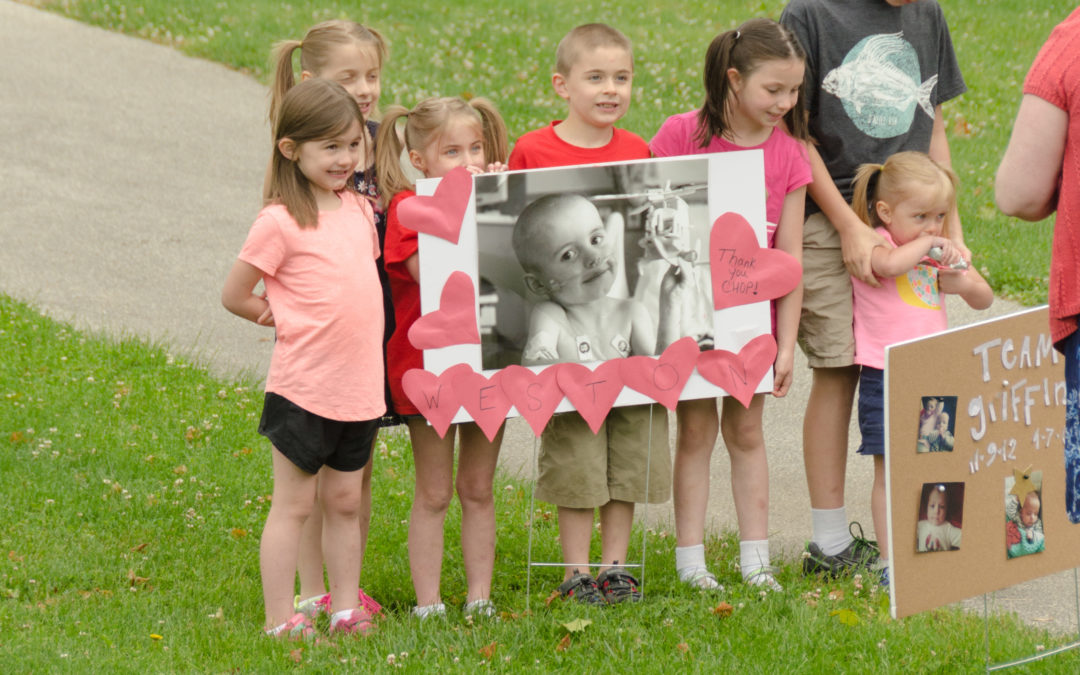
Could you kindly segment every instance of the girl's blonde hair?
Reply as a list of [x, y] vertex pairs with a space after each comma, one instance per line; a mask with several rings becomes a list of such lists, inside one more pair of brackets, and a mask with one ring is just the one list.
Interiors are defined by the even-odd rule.
[[[411, 110], [399, 105], [392, 106], [386, 110], [376, 138], [376, 162], [377, 178], [384, 203], [388, 204], [396, 193], [414, 188], [414, 184], [406, 175], [400, 164], [403, 150], [414, 150], [421, 151], [437, 140], [451, 119], [461, 116], [474, 120], [481, 132], [486, 163], [504, 163], [508, 155], [508, 142], [506, 126], [496, 107], [487, 99], [475, 98], [468, 102], [458, 97], [434, 97], [422, 101]], [[396, 124], [402, 116], [406, 118], [404, 129], [404, 148]]]
[[892, 155], [882, 164], [861, 164], [854, 177], [852, 207], [859, 218], [872, 227], [883, 226], [876, 208], [878, 201], [894, 205], [919, 192], [936, 189], [938, 195], [946, 199], [949, 205], [949, 213], [943, 226], [942, 236], [949, 237], [953, 208], [955, 204], [958, 181], [956, 174], [950, 169], [938, 163], [925, 153], [913, 151], [904, 151]]
[[276, 43], [273, 48], [274, 72], [271, 89], [271, 99], [269, 115], [271, 126], [275, 125], [280, 106], [285, 95], [296, 83], [293, 65], [293, 54], [296, 49], [301, 49], [300, 60], [301, 71], [306, 71], [317, 75], [324, 69], [333, 50], [340, 46], [354, 43], [371, 45], [375, 51], [380, 71], [388, 53], [387, 42], [378, 31], [355, 22], [344, 20], [330, 20], [311, 27], [302, 40], [286, 40]]
[[[269, 176], [265, 189], [264, 199], [266, 203], [274, 202], [283, 204], [301, 228], [316, 227], [318, 219], [318, 208], [308, 180], [300, 169], [298, 161], [285, 157], [280, 148], [280, 140], [289, 138], [294, 144], [294, 157], [301, 144], [335, 137], [345, 132], [353, 122], [364, 123], [363, 116], [354, 98], [338, 83], [315, 78], [302, 82], [289, 90], [284, 96], [273, 132], [274, 141]], [[361, 142], [366, 142], [364, 133], [359, 135]]]
[[[707, 147], [714, 137], [722, 137], [730, 128], [729, 98], [732, 91], [727, 71], [733, 68], [745, 79], [765, 61], [794, 59], [806, 63], [805, 52], [796, 37], [787, 27], [767, 18], [755, 18], [747, 21], [734, 30], [727, 31], [716, 36], [707, 49], [703, 75], [706, 97], [698, 115], [698, 129], [695, 138], [702, 148]], [[808, 120], [804, 102], [804, 85], [800, 85], [796, 104], [783, 116], [789, 134], [799, 140], [809, 140]]]

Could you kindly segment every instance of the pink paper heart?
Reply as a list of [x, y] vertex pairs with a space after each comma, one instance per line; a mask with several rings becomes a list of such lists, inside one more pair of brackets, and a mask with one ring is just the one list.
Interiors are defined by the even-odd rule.
[[411, 369], [403, 375], [402, 384], [405, 394], [438, 433], [440, 437], [444, 437], [453, 417], [461, 406], [460, 400], [452, 384], [455, 377], [464, 371], [472, 372], [468, 364], [458, 364], [437, 375], [421, 369]]
[[700, 351], [697, 343], [692, 337], [685, 337], [673, 343], [657, 358], [645, 356], [634, 356], [620, 360], [620, 374], [625, 385], [648, 396], [671, 410], [675, 409], [682, 391], [694, 369]]
[[622, 379], [619, 373], [618, 359], [602, 362], [594, 371], [578, 363], [561, 363], [554, 366], [559, 387], [585, 420], [594, 434], [598, 432], [623, 387]]
[[510, 400], [505, 394], [500, 384], [501, 371], [496, 373], [490, 378], [470, 370], [461, 372], [453, 378], [453, 387], [462, 405], [481, 429], [489, 441], [493, 441], [500, 429], [512, 404]]
[[459, 239], [462, 222], [472, 194], [472, 174], [463, 167], [457, 167], [444, 175], [431, 196], [416, 195], [399, 203], [398, 214], [402, 225], [410, 229], [444, 239], [456, 245]]
[[710, 268], [712, 281], [714, 306], [717, 310], [725, 308], [783, 297], [797, 286], [801, 278], [802, 270], [798, 261], [791, 255], [781, 250], [760, 247], [750, 224], [739, 213], [729, 212], [717, 218], [710, 232]]
[[720, 387], [748, 407], [761, 380], [775, 361], [777, 350], [776, 341], [770, 333], [751, 339], [740, 351], [738, 355], [726, 350], [709, 350], [700, 353], [697, 362], [697, 370], [707, 381]]
[[467, 273], [460, 271], [453, 271], [443, 286], [440, 298], [440, 308], [417, 319], [409, 329], [408, 336], [410, 343], [417, 349], [434, 349], [459, 344], [480, 344], [480, 339], [476, 313], [475, 292], [472, 280]]
[[557, 370], [554, 366], [546, 368], [538, 373], [519, 365], [510, 365], [502, 370], [500, 382], [503, 390], [518, 412], [528, 423], [536, 436], [540, 436], [558, 404], [562, 401], [564, 395], [558, 384], [556, 377]]

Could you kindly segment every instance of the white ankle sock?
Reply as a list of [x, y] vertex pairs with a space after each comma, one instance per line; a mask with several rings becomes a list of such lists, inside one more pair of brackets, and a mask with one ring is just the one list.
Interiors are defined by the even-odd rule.
[[848, 525], [845, 506], [834, 509], [812, 509], [812, 535], [811, 539], [821, 550], [826, 555], [836, 555], [848, 547], [853, 540], [848, 529]]
[[770, 565], [769, 541], [765, 540], [750, 540], [740, 541], [740, 568], [742, 576], [744, 580], [753, 573], [761, 569]]
[[700, 570], [706, 570], [704, 550], [704, 543], [694, 546], [680, 547], [676, 547], [675, 552], [675, 561], [676, 567], [680, 580], [684, 581]]

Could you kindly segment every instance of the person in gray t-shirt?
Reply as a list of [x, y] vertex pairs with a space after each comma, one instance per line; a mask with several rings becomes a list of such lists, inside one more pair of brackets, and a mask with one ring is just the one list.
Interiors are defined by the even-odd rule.
[[[803, 250], [804, 294], [799, 340], [814, 373], [804, 424], [804, 454], [812, 511], [813, 530], [803, 571], [839, 574], [852, 567], [873, 567], [878, 559], [878, 547], [850, 533], [843, 502], [850, 416], [859, 370], [854, 364], [851, 293], [851, 276], [876, 285], [869, 263], [872, 248], [885, 242], [864, 225], [849, 207], [852, 180], [860, 163], [882, 163], [888, 156], [904, 149], [926, 152], [944, 166], [952, 165], [940, 105], [966, 91], [941, 8], [932, 0], [790, 0], [779, 21], [794, 32], [807, 54], [806, 99], [811, 134], [818, 144], [810, 153], [815, 182], [809, 186]], [[886, 529], [884, 504], [872, 504], [876, 532], [883, 537]], [[955, 240], [967, 261], [971, 254], [963, 244], [958, 211], [952, 213]]]

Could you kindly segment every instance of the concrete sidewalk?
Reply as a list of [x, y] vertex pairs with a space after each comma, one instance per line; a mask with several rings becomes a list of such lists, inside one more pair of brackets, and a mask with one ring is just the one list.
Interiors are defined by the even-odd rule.
[[[5, 0], [0, 0], [0, 44], [5, 45], [6, 67], [0, 71], [0, 117], [6, 130], [0, 155], [0, 292], [36, 305], [49, 314], [83, 329], [140, 337], [167, 344], [221, 375], [263, 378], [269, 361], [272, 333], [228, 314], [219, 303], [220, 288], [262, 200], [260, 192], [269, 149], [266, 89], [248, 77], [149, 42], [110, 33]], [[795, 386], [787, 398], [768, 401], [765, 426], [771, 473], [770, 520], [774, 555], [797, 556], [811, 530], [801, 448], [801, 427], [811, 374], [797, 353]], [[1063, 633], [1077, 631], [1073, 573], [1063, 573], [994, 594], [991, 611], [1014, 611], [1030, 623]], [[854, 425], [847, 493], [849, 516], [872, 531], [869, 504], [872, 462], [854, 455], [858, 435]], [[711, 531], [735, 529], [726, 451], [714, 452], [709, 521]], [[509, 424], [501, 462], [504, 471], [531, 477], [533, 438], [526, 424], [516, 421]], [[949, 305], [954, 325], [1018, 310], [1014, 303], [1000, 301], [978, 318], [961, 306]], [[645, 512], [651, 524], [671, 528], [671, 503]], [[966, 604], [982, 611], [982, 598]]]

